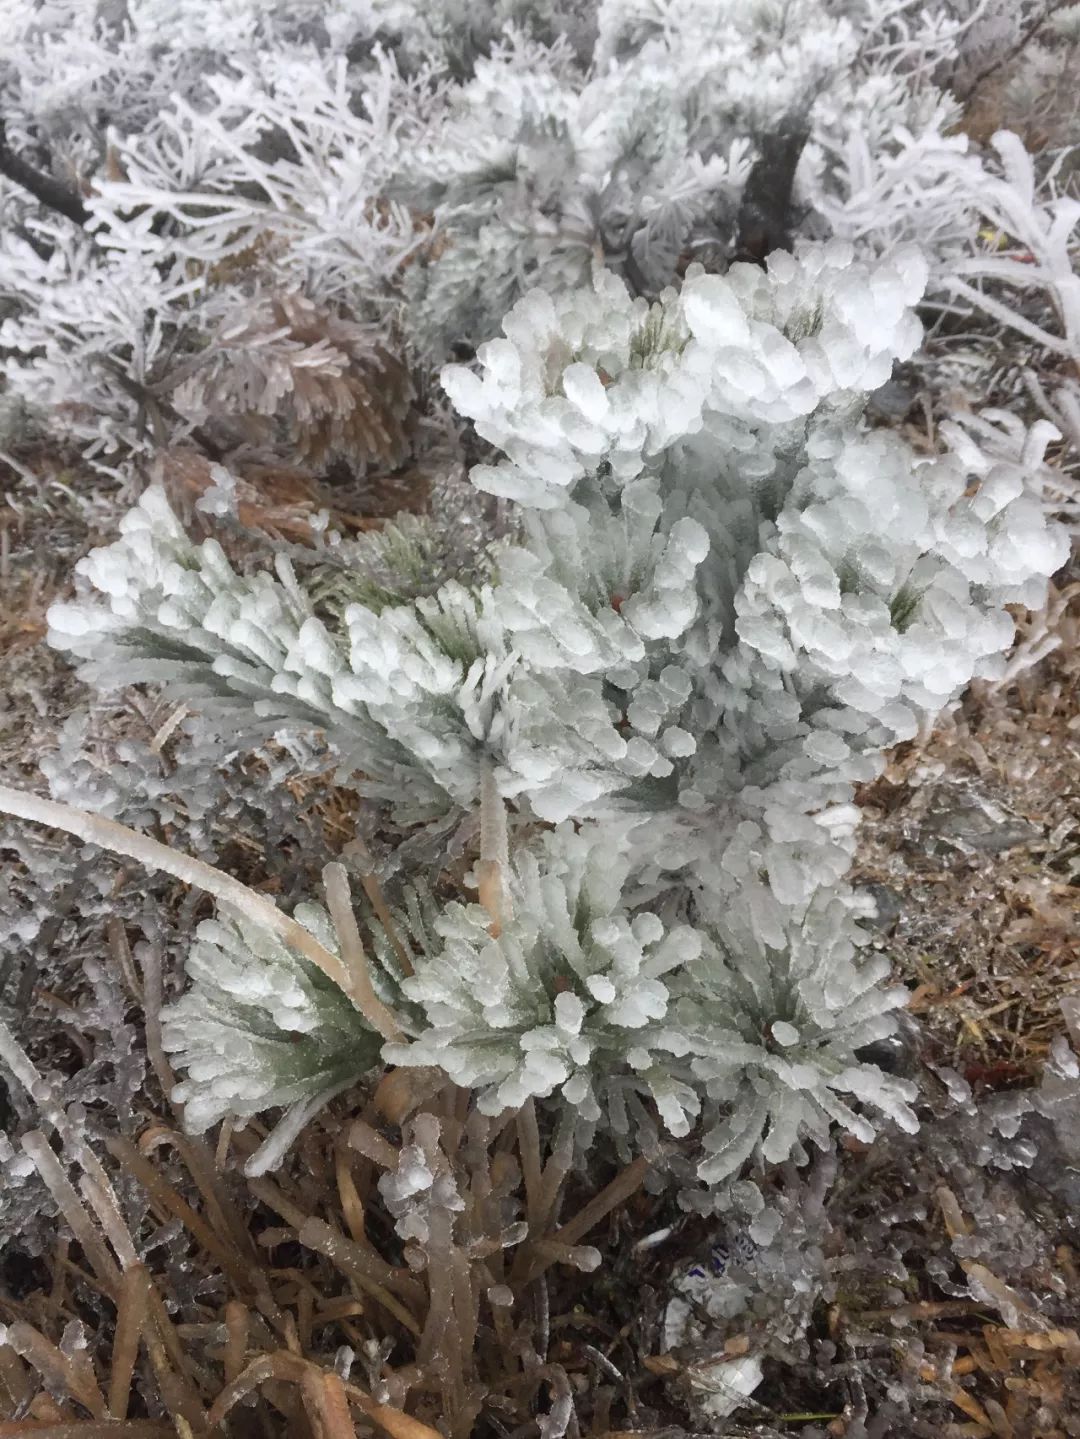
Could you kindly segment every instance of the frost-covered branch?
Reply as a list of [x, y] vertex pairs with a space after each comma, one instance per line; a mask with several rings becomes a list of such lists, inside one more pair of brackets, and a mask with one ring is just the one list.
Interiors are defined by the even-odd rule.
[[91, 214], [77, 193], [52, 177], [38, 170], [13, 150], [8, 139], [5, 121], [0, 116], [0, 173], [32, 195], [46, 208], [62, 215], [81, 226], [86, 226]]

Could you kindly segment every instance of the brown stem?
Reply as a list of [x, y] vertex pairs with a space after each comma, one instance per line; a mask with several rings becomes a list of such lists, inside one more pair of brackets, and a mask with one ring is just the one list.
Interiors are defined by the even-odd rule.
[[543, 1237], [558, 1246], [557, 1250], [547, 1249], [541, 1254], [529, 1253], [528, 1267], [523, 1277], [526, 1283], [536, 1280], [564, 1253], [564, 1247], [573, 1247], [591, 1229], [612, 1211], [631, 1197], [642, 1185], [650, 1166], [647, 1158], [639, 1157], [623, 1170], [570, 1220], [553, 1234]]

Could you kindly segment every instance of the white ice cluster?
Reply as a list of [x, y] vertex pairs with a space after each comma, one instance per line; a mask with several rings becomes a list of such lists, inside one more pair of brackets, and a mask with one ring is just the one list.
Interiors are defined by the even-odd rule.
[[[456, 406], [506, 458], [474, 470], [473, 483], [516, 501], [520, 533], [494, 550], [492, 579], [394, 603], [347, 606], [340, 625], [316, 617], [291, 571], [240, 577], [212, 542], [191, 546], [158, 490], [148, 490], [117, 543], [82, 562], [79, 597], [51, 611], [51, 639], [88, 662], [92, 674], [167, 683], [214, 708], [319, 728], [343, 770], [405, 823], [480, 812], [485, 863], [500, 872], [505, 909], [494, 933], [491, 905], [448, 904], [430, 925], [396, 994], [404, 1037], [383, 1050], [393, 1063], [433, 1065], [476, 1092], [485, 1113], [548, 1097], [628, 1142], [652, 1111], [677, 1135], [701, 1124], [701, 1179], [718, 1185], [754, 1154], [773, 1161], [825, 1141], [832, 1121], [868, 1138], [859, 1103], [910, 1126], [912, 1090], [866, 1063], [859, 1052], [889, 1031], [899, 995], [883, 986], [888, 963], [860, 955], [859, 905], [845, 885], [857, 815], [853, 785], [879, 773], [886, 747], [928, 725], [974, 675], [992, 673], [1013, 632], [1006, 604], [1035, 604], [1067, 549], [1040, 502], [1042, 434], [989, 420], [949, 432], [950, 451], [930, 458], [862, 420], [863, 400], [916, 345], [923, 267], [911, 252], [867, 265], [836, 243], [714, 276], [694, 271], [650, 306], [606, 273], [587, 290], [525, 296], [471, 370], [451, 366], [443, 377]], [[292, 1093], [293, 1069], [255, 1094], [278, 1050], [271, 1035], [245, 1088], [213, 1025], [224, 976], [276, 1028], [254, 936], [238, 958], [216, 930], [196, 951], [192, 991], [170, 1022], [194, 1119], [271, 1104]], [[489, 845], [493, 808], [506, 816], [508, 854]]]
[[858, 1050], [891, 1032], [890, 1011], [905, 1002], [906, 991], [879, 988], [890, 968], [886, 959], [859, 960], [865, 937], [842, 900], [830, 895], [814, 902], [798, 922], [791, 922], [779, 952], [766, 946], [745, 916], [741, 925], [699, 893], [694, 925], [664, 919], [652, 908], [627, 908], [625, 891], [635, 863], [628, 835], [608, 825], [557, 828], [519, 858], [509, 894], [515, 917], [493, 938], [488, 914], [479, 906], [449, 905], [434, 926], [443, 949], [422, 962], [402, 987], [428, 1021], [412, 1045], [387, 1045], [383, 1054], [390, 1062], [441, 1067], [456, 1083], [477, 1091], [480, 1111], [495, 1115], [533, 1098], [559, 1097], [589, 1130], [600, 1124], [625, 1141], [648, 1099], [672, 1135], [686, 1135], [706, 1110], [700, 1178], [711, 1185], [725, 1180], [758, 1148], [769, 1162], [785, 1159], [809, 1139], [826, 1148], [832, 1121], [866, 1139], [874, 1130], [848, 1103], [853, 1097], [911, 1128], [914, 1087], [858, 1060]]
[[396, 1230], [401, 1240], [427, 1245], [433, 1238], [432, 1229], [448, 1228], [453, 1216], [466, 1211], [466, 1203], [460, 1193], [453, 1173], [440, 1146], [440, 1128], [438, 1119], [432, 1114], [420, 1114], [409, 1123], [394, 1169], [384, 1174], [379, 1181], [379, 1190], [395, 1223]]
[[872, 268], [857, 262], [850, 246], [834, 244], [809, 249], [798, 258], [777, 252], [765, 271], [751, 264], [734, 265], [724, 277], [691, 268], [680, 291], [667, 290], [654, 305], [632, 296], [611, 272], [598, 272], [592, 292], [532, 293], [515, 306], [503, 323], [504, 338], [488, 341], [479, 348], [480, 375], [460, 365], [446, 368], [442, 379], [457, 409], [473, 420], [480, 435], [508, 456], [500, 465], [474, 468], [473, 483], [532, 508], [560, 506], [569, 488], [587, 477], [609, 476], [615, 486], [643, 474], [661, 475], [679, 446], [743, 440], [742, 451], [756, 466], [773, 465], [790, 440], [787, 426], [823, 408], [843, 410], [849, 397], [874, 391], [889, 378], [894, 361], [907, 359], [919, 345], [922, 329], [911, 308], [922, 296], [927, 275], [919, 253], [910, 249]]
[[479, 905], [448, 904], [434, 926], [443, 946], [403, 983], [405, 995], [424, 1010], [429, 1026], [411, 1046], [389, 1046], [385, 1056], [393, 1063], [432, 1064], [444, 1069], [457, 1083], [476, 1090], [481, 1111], [492, 1115], [556, 1093], [592, 1124], [601, 1119], [601, 1103], [629, 1084], [624, 1075], [627, 1059], [640, 1087], [655, 1098], [668, 1093], [670, 1054], [682, 1052], [678, 1034], [666, 1035], [662, 1024], [671, 999], [665, 978], [700, 959], [703, 937], [686, 923], [666, 926], [654, 912], [628, 913], [622, 897], [632, 864], [626, 838], [608, 826], [577, 832], [565, 825], [519, 856], [508, 897], [515, 916], [492, 938], [490, 915]]
[[[198, 1133], [227, 1117], [242, 1120], [276, 1107], [291, 1108], [324, 1098], [378, 1063], [380, 1039], [334, 983], [275, 936], [246, 919], [219, 911], [217, 918], [203, 921], [187, 954], [186, 971], [191, 988], [163, 1013], [162, 1039], [165, 1050], [181, 1059], [186, 1077], [175, 1089], [172, 1098], [183, 1105], [186, 1126]], [[333, 928], [318, 905], [298, 905], [294, 917], [326, 944], [333, 945]]]

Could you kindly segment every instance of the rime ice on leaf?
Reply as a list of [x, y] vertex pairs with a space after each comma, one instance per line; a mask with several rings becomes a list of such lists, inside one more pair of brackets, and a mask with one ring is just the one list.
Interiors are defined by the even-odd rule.
[[[248, 921], [224, 914], [201, 923], [185, 962], [189, 990], [163, 1013], [163, 1044], [186, 1074], [172, 1096], [183, 1104], [186, 1127], [198, 1133], [226, 1117], [245, 1119], [273, 1108], [314, 1101], [359, 1078], [377, 1064], [380, 1039], [337, 986], [277, 938]], [[322, 911], [312, 905], [300, 907], [296, 917], [329, 947], [334, 945], [331, 926]]]
[[440, 1066], [458, 1083], [478, 1091], [481, 1111], [491, 1114], [558, 1093], [589, 1125], [598, 1122], [618, 1091], [652, 1093], [676, 1131], [685, 1134], [697, 1104], [689, 1088], [669, 1082], [667, 1055], [684, 1047], [662, 1024], [669, 1005], [668, 973], [694, 964], [701, 951], [702, 937], [686, 925], [666, 926], [655, 914], [621, 912], [620, 897], [630, 864], [616, 832], [591, 828], [578, 836], [565, 826], [549, 835], [534, 853], [522, 853], [509, 893], [514, 915], [497, 939], [490, 937], [490, 915], [478, 906], [450, 905], [434, 925], [444, 947], [418, 966], [415, 977], [403, 983], [404, 994], [421, 1008], [427, 1022], [412, 1046], [388, 1046], [384, 1055], [392, 1062]]

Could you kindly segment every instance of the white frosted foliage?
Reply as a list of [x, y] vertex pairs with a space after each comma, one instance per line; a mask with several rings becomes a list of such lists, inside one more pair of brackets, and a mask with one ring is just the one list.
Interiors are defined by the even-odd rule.
[[[273, 935], [245, 920], [223, 914], [200, 924], [185, 964], [190, 989], [163, 1013], [163, 1044], [186, 1073], [171, 1097], [183, 1105], [186, 1127], [198, 1133], [225, 1118], [244, 1119], [278, 1106], [288, 1107], [324, 1098], [377, 1063], [380, 1039], [335, 984]], [[323, 941], [333, 943], [331, 927], [323, 911], [312, 905], [299, 908], [295, 917]]]
[[[534, 1099], [573, 1112], [582, 1138], [603, 1127], [626, 1149], [656, 1121], [674, 1136], [698, 1135], [700, 1180], [720, 1186], [748, 1163], [803, 1159], [838, 1127], [867, 1142], [880, 1122], [912, 1126], [914, 1089], [865, 1061], [865, 1047], [891, 1033], [904, 993], [888, 987], [888, 960], [866, 949], [859, 902], [846, 886], [858, 818], [854, 786], [879, 774], [887, 748], [926, 729], [974, 676], [993, 674], [1014, 633], [1008, 604], [1037, 604], [1067, 548], [1042, 506], [1046, 426], [1029, 432], [998, 414], [943, 429], [941, 453], [927, 455], [863, 420], [864, 398], [917, 349], [925, 264], [909, 247], [873, 263], [835, 242], [710, 275], [697, 266], [650, 305], [605, 270], [584, 287], [526, 294], [470, 367], [443, 371], [449, 397], [502, 457], [472, 471], [474, 485], [512, 500], [517, 529], [492, 547], [482, 581], [447, 580], [427, 593], [345, 605], [339, 618], [320, 618], [292, 569], [239, 574], [212, 540], [193, 546], [158, 489], [148, 489], [115, 542], [80, 563], [77, 598], [50, 611], [52, 641], [83, 659], [89, 678], [162, 683], [240, 729], [307, 726], [348, 780], [441, 854], [481, 841], [482, 864], [497, 867], [503, 910], [495, 926], [490, 900], [410, 910], [414, 973], [379, 978], [400, 1017], [401, 1037], [382, 1048], [386, 1062], [439, 1068], [492, 1116]], [[219, 927], [200, 933], [189, 964], [194, 987], [168, 1020], [192, 1124], [306, 1101], [359, 1073], [321, 1017], [324, 999], [282, 948]], [[407, 1224], [440, 1176], [409, 1149], [385, 1196]], [[343, 1038], [357, 1017], [343, 999], [335, 1021]]]

